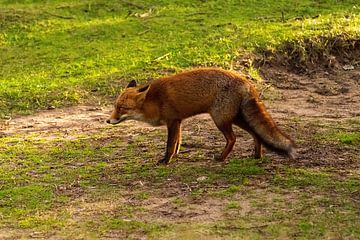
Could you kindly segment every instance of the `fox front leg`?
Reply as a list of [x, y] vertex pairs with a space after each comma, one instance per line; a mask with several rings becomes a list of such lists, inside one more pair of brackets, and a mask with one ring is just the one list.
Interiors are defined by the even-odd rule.
[[171, 159], [173, 156], [178, 150], [180, 142], [180, 127], [181, 121], [179, 120], [173, 120], [175, 121], [168, 122], [167, 125], [168, 131], [168, 135], [166, 151], [165, 157], [159, 161], [158, 160], [158, 164], [168, 164]]
[[179, 153], [182, 141], [181, 131], [181, 127], [180, 125], [179, 130], [177, 141], [176, 147], [175, 154], [178, 154]]

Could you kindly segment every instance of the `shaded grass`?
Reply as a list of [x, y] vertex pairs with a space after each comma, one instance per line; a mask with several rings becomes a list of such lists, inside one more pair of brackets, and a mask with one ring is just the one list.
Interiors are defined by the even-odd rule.
[[104, 166], [103, 161], [98, 161], [98, 156], [106, 154], [108, 149], [99, 145], [96, 147], [94, 142], [82, 142], [81, 140], [67, 141], [56, 140], [44, 142], [38, 140], [38, 136], [18, 137], [1, 138], [0, 148], [2, 149], [0, 156], [0, 181], [1, 185], [0, 192], [0, 214], [5, 221], [22, 220], [18, 223], [22, 226], [32, 225], [35, 220], [27, 218], [37, 212], [47, 210], [68, 201], [82, 191], [81, 189], [91, 186], [97, 183], [101, 172]]
[[155, 77], [193, 66], [221, 66], [227, 68], [235, 64], [239, 56], [248, 51], [260, 48], [276, 49], [278, 45], [290, 39], [299, 39], [331, 33], [340, 33], [345, 32], [355, 37], [358, 36], [359, 12], [355, 1], [280, 1], [267, 0], [261, 4], [253, 1], [137, 1], [133, 4], [98, 0], [96, 1], [49, 1], [45, 4], [38, 1], [0, 1], [0, 25], [2, 29], [0, 36], [0, 83], [0, 117], [21, 113], [28, 113], [34, 110], [79, 103], [86, 99], [102, 103], [117, 94], [126, 81], [131, 78], [138, 78], [143, 81], [148, 78]]
[[[264, 219], [259, 218], [246, 221], [245, 219], [222, 221], [215, 223], [211, 228], [213, 235], [224, 237], [228, 239], [237, 238], [263, 239], [264, 237], [271, 239], [286, 238], [307, 239], [338, 238], [354, 237], [358, 236], [357, 223], [358, 219], [355, 214], [350, 211], [344, 212], [333, 211], [321, 213], [322, 214], [315, 213], [318, 209], [314, 208], [313, 204], [307, 206], [314, 210], [314, 212], [310, 214], [306, 214], [306, 217], [300, 216], [293, 211], [297, 209], [290, 210], [289, 215], [285, 218], [281, 215], [281, 211], [272, 211], [273, 216], [272, 221], [264, 221]], [[340, 231], [332, 224], [334, 222], [341, 223], [338, 225], [346, 225], [349, 227]], [[302, 204], [302, 207], [306, 207], [307, 204]], [[288, 220], [291, 216], [292, 220]]]
[[356, 193], [360, 192], [360, 180], [355, 178], [349, 178], [345, 180], [339, 180], [333, 178], [332, 174], [322, 171], [318, 171], [310, 169], [306, 169], [298, 168], [297, 169], [287, 168], [284, 175], [279, 174], [274, 176], [274, 183], [278, 185], [282, 185], [288, 187], [296, 187], [300, 188], [305, 187], [313, 187], [316, 189], [323, 189], [329, 191], [342, 191], [348, 193]]
[[[266, 63], [274, 64], [275, 65], [280, 64], [292, 70], [303, 72], [318, 68], [323, 68], [328, 69], [337, 68], [341, 64], [346, 64], [357, 65], [356, 59], [360, 58], [360, 50], [359, 52], [360, 41], [358, 35], [358, 28], [355, 26], [360, 23], [358, 19], [356, 24], [352, 26], [347, 25], [347, 17], [337, 22], [332, 22], [327, 24], [336, 26], [332, 30], [323, 32], [322, 34], [316, 35], [310, 34], [306, 31], [297, 38], [284, 39], [284, 41], [276, 46], [270, 46], [266, 48], [260, 46], [257, 50], [260, 54], [261, 57], [257, 57], [256, 65], [262, 65]], [[313, 22], [317, 25], [317, 21], [322, 21], [321, 18]]]
[[150, 237], [154, 236], [158, 236], [162, 234], [160, 233], [168, 229], [168, 226], [164, 224], [150, 223], [143, 222], [130, 220], [126, 220], [117, 218], [106, 218], [101, 224], [99, 227], [101, 231], [105, 232], [109, 230], [117, 230], [123, 232], [127, 232], [130, 236], [134, 237], [138, 235], [143, 236], [141, 235], [146, 235]]
[[[191, 239], [199, 237], [230, 239], [280, 239], [284, 238], [297, 239], [349, 238], [357, 238], [359, 233], [357, 229], [359, 222], [357, 206], [353, 202], [334, 196], [328, 197], [311, 193], [304, 192], [300, 194], [296, 194], [296, 199], [290, 200], [294, 193], [290, 193], [287, 189], [282, 189], [274, 200], [274, 193], [262, 192], [265, 195], [256, 195], [257, 200], [253, 199], [255, 205], [251, 207], [251, 210], [242, 209], [243, 201], [233, 198], [225, 207], [226, 211], [228, 215], [226, 219], [206, 223], [186, 225], [176, 225], [172, 231], [168, 231], [164, 233], [164, 240], [170, 236], [180, 236], [180, 234], [189, 234]], [[247, 195], [243, 191], [242, 196]], [[251, 198], [251, 194], [247, 197]]]
[[[358, 193], [360, 186], [359, 179], [349, 177], [339, 178], [336, 174], [325, 169], [312, 169], [289, 167], [274, 172], [267, 170], [271, 164], [270, 159], [231, 159], [227, 166], [214, 162], [206, 162], [194, 152], [194, 162], [182, 161], [181, 153], [177, 160], [168, 166], [155, 166], [159, 151], [163, 151], [161, 144], [147, 152], [143, 152], [143, 143], [157, 138], [159, 131], [153, 131], [148, 136], [134, 137], [131, 141], [125, 136], [119, 136], [115, 142], [110, 139], [116, 129], [109, 129], [90, 136], [76, 135], [78, 140], [73, 140], [72, 135], [77, 133], [68, 132], [70, 139], [52, 137], [45, 141], [46, 135], [9, 136], [0, 139], [0, 180], [1, 184], [0, 199], [1, 228], [36, 231], [42, 236], [52, 236], [93, 238], [100, 237], [137, 238], [145, 236], [152, 238], [164, 238], [182, 233], [192, 236], [210, 236], [230, 238], [245, 236], [277, 238], [284, 236], [290, 237], [319, 238], [330, 236], [347, 237], [360, 235], [356, 227], [360, 220], [357, 213], [357, 203], [354, 199]], [[159, 206], [160, 210], [155, 212], [148, 205], [156, 204], [159, 199], [168, 199], [167, 207], [169, 212], [190, 211], [196, 203], [201, 205], [203, 201], [220, 201], [222, 211], [227, 214], [210, 222], [181, 223], [180, 218], [156, 218], [164, 206]], [[257, 185], [260, 180], [268, 186], [264, 190]], [[251, 202], [250, 206], [244, 206], [244, 202]]]

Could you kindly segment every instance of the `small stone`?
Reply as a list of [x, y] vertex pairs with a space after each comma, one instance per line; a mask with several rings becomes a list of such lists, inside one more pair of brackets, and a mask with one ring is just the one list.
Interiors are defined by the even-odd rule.
[[353, 70], [354, 68], [354, 66], [352, 65], [345, 65], [344, 64], [343, 69], [347, 71], [349, 70]]
[[205, 181], [207, 178], [206, 176], [200, 176], [202, 177], [198, 177], [197, 180], [199, 182]]

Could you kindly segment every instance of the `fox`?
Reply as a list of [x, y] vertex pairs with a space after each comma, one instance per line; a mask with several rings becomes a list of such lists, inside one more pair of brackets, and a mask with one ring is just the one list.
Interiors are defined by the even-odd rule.
[[260, 99], [257, 91], [249, 78], [234, 72], [217, 68], [198, 68], [173, 75], [156, 79], [147, 84], [138, 85], [135, 80], [130, 81], [123, 92], [117, 97], [110, 118], [105, 121], [109, 124], [118, 124], [126, 120], [135, 120], [145, 122], [153, 126], [161, 126], [166, 125], [168, 133], [165, 156], [156, 163], [161, 164], [168, 164], [174, 155], [178, 154], [182, 140], [181, 131], [181, 124], [184, 119], [200, 114], [208, 113], [217, 127], [222, 133], [226, 140], [226, 144], [221, 154], [215, 158], [220, 161], [225, 162], [235, 143], [236, 137], [233, 131], [233, 125], [237, 126], [248, 132], [254, 138], [254, 158], [263, 158], [263, 146], [278, 153], [286, 155], [291, 159], [295, 159], [295, 144], [293, 140], [279, 129]]

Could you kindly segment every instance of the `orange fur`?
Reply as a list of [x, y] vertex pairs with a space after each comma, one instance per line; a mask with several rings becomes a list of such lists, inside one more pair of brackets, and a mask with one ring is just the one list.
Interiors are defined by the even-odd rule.
[[293, 158], [295, 151], [293, 141], [286, 135], [280, 131], [260, 100], [254, 86], [244, 77], [229, 71], [215, 68], [202, 68], [155, 80], [150, 85], [142, 86], [137, 86], [133, 80], [121, 95], [117, 98], [114, 109], [108, 123], [116, 124], [127, 119], [131, 119], [143, 121], [155, 126], [167, 125], [168, 131], [168, 137], [165, 157], [159, 162], [168, 163], [174, 154], [178, 153], [181, 142], [181, 120], [202, 113], [209, 113], [220, 131], [225, 135], [226, 145], [218, 160], [224, 161], [233, 148], [236, 138], [232, 128], [233, 123], [253, 135], [255, 145], [255, 157], [262, 158], [262, 144], [280, 153], [284, 153]]

